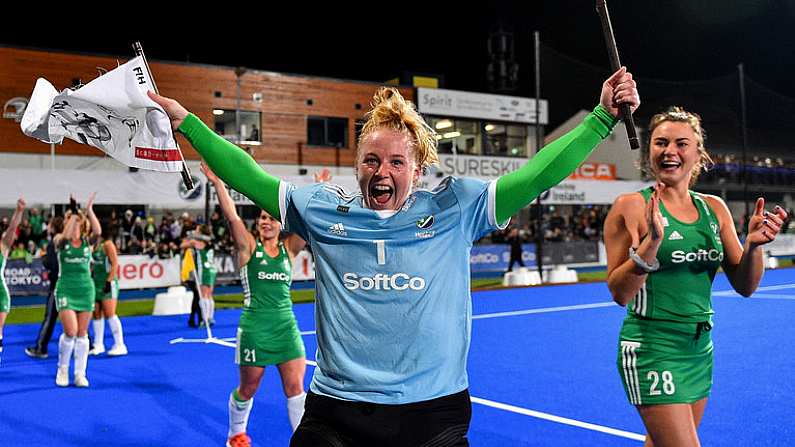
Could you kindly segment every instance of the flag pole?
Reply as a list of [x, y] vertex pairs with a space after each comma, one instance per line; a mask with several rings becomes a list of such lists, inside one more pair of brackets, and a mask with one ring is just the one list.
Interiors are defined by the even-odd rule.
[[[192, 190], [195, 186], [192, 179], [189, 168], [185, 162], [184, 158], [176, 138], [174, 139], [182, 164], [183, 170], [181, 171], [182, 179], [184, 185], [188, 191]], [[159, 95], [159, 92], [154, 79], [140, 42], [137, 41], [133, 43], [133, 49], [136, 55], [142, 58], [144, 65], [152, 84], [155, 93]]]

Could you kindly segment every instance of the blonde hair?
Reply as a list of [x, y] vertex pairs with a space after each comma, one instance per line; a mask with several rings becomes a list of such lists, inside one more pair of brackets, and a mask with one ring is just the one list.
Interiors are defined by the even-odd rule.
[[[648, 130], [649, 140], [655, 129], [665, 122], [678, 122], [687, 123], [694, 132], [697, 140], [697, 147], [699, 154], [699, 159], [691, 171], [690, 187], [695, 183], [701, 171], [706, 171], [714, 165], [714, 163], [707, 151], [705, 147], [706, 134], [701, 125], [701, 118], [698, 114], [687, 111], [682, 107], [676, 106], [672, 106], [663, 112], [654, 115], [651, 119]], [[645, 153], [641, 156], [641, 168], [644, 173], [649, 176], [654, 177], [654, 172], [650, 163], [650, 152], [651, 140], [645, 149]]]
[[376, 91], [370, 104], [371, 109], [364, 117], [365, 121], [358, 140], [358, 146], [376, 130], [385, 128], [408, 135], [410, 139], [410, 145], [413, 150], [416, 163], [423, 171], [432, 165], [439, 164], [439, 159], [437, 153], [437, 139], [435, 130], [427, 124], [417, 111], [413, 103], [405, 99], [395, 87], [381, 87]]

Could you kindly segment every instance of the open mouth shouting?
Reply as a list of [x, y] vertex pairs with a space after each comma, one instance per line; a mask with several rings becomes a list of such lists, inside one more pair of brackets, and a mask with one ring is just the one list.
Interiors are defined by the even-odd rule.
[[374, 207], [379, 207], [378, 208], [386, 206], [394, 196], [394, 188], [389, 185], [385, 184], [372, 184], [369, 189], [369, 194], [372, 200]]

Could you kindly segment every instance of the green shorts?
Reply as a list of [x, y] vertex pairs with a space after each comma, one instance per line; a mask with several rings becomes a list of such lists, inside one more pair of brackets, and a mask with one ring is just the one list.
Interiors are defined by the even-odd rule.
[[95, 290], [93, 282], [88, 286], [79, 288], [72, 288], [74, 287], [60, 289], [56, 287], [55, 294], [57, 311], [68, 310], [72, 310], [78, 312], [90, 312], [94, 310], [95, 296]]
[[10, 313], [10, 305], [11, 303], [10, 294], [4, 282], [0, 286], [0, 312], [5, 313]]
[[104, 290], [105, 285], [105, 281], [99, 282], [94, 282], [95, 290], [95, 301], [99, 302], [105, 300], [114, 299], [118, 299], [119, 293], [119, 287], [118, 280], [111, 281], [111, 288], [110, 292], [105, 293]]
[[206, 269], [201, 272], [201, 280], [200, 284], [207, 286], [214, 286], [216, 278], [216, 272], [217, 271], [213, 270]]
[[617, 362], [618, 369], [627, 397], [632, 405], [686, 403], [693, 403], [709, 396], [712, 384], [713, 360], [713, 346], [710, 333], [711, 325], [707, 323], [683, 323], [667, 321], [649, 320], [627, 317], [624, 321], [620, 335]]
[[237, 332], [235, 356], [235, 363], [242, 366], [256, 366], [277, 365], [295, 359], [305, 357], [305, 348], [292, 310], [287, 312], [255, 314], [249, 313], [241, 318], [241, 324]]

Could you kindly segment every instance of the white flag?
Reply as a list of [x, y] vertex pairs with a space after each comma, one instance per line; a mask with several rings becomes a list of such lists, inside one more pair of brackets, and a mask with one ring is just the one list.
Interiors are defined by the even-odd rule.
[[143, 59], [139, 56], [90, 82], [77, 90], [66, 89], [59, 93], [45, 78], [38, 79], [29, 103], [21, 122], [22, 131], [27, 135], [48, 143], [61, 143], [64, 137], [98, 148], [120, 162], [128, 166], [157, 171], [177, 172], [182, 170], [182, 157], [173, 135], [169, 119], [163, 109], [149, 98], [145, 92], [154, 89]]

